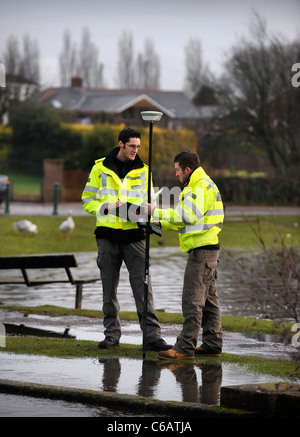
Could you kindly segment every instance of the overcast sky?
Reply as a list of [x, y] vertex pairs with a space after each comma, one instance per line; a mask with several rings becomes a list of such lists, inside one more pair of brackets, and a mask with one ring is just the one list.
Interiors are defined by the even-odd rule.
[[59, 85], [58, 56], [62, 49], [64, 29], [69, 29], [74, 42], [80, 43], [82, 28], [89, 27], [92, 41], [99, 48], [99, 61], [104, 64], [104, 75], [107, 85], [112, 88], [116, 86], [116, 78], [118, 54], [118, 42], [123, 30], [132, 31], [135, 54], [143, 50], [145, 39], [149, 38], [153, 40], [155, 49], [159, 56], [161, 67], [161, 89], [183, 89], [185, 72], [185, 61], [184, 48], [191, 37], [198, 37], [202, 42], [203, 60], [217, 76], [221, 70], [225, 55], [241, 36], [249, 36], [249, 25], [253, 16], [251, 12], [253, 9], [265, 19], [270, 33], [280, 33], [289, 41], [300, 35], [300, 0], [140, 0], [0, 0], [0, 58], [5, 49], [7, 38], [14, 34], [22, 44], [24, 34], [28, 33], [32, 39], [37, 39], [40, 53], [42, 86]]

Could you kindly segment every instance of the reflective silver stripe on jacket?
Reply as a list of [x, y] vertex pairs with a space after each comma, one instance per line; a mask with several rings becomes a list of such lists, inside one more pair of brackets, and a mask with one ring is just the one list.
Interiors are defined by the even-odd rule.
[[130, 197], [134, 197], [143, 198], [145, 194], [145, 192], [143, 191], [126, 190], [122, 190], [121, 192], [122, 196]]
[[134, 176], [136, 177], [131, 176], [127, 176], [128, 179], [131, 180], [137, 180], [141, 178], [140, 176]]
[[[198, 195], [198, 198], [194, 193], [190, 193], [184, 201], [184, 206], [186, 206], [190, 208], [199, 220], [203, 215], [201, 211], [197, 206], [197, 202], [198, 203], [198, 206], [201, 201], [203, 205], [203, 197], [200, 197], [200, 200]], [[196, 200], [196, 203], [193, 202], [188, 198], [191, 197]]]
[[[185, 199], [184, 202], [184, 207], [189, 207], [195, 215], [197, 219], [197, 220], [204, 216], [203, 215], [193, 202], [188, 199]], [[180, 216], [182, 220], [185, 224], [189, 224], [192, 222], [191, 221], [188, 216], [188, 214], [182, 206], [178, 205], [176, 208], [176, 210]]]
[[223, 223], [219, 222], [221, 223], [213, 224], [199, 224], [186, 226], [178, 229], [178, 232], [182, 234], [182, 233], [186, 233], [191, 232], [208, 230], [215, 226], [220, 228], [221, 229], [222, 229]]
[[[132, 190], [128, 190], [124, 189], [121, 192], [122, 196], [131, 197], [138, 197], [143, 198], [145, 194], [144, 192], [146, 179], [145, 171], [142, 171], [139, 176], [126, 176], [127, 179], [132, 180], [141, 180], [141, 184], [132, 187]], [[99, 192], [100, 196], [107, 194], [108, 195], [118, 195], [120, 191], [107, 187], [107, 179], [109, 175], [103, 172], [102, 172], [100, 176], [99, 176], [101, 180], [102, 188]], [[134, 191], [136, 188], [141, 190], [139, 191]]]
[[208, 210], [205, 214], [205, 216], [223, 215], [224, 215], [224, 212], [223, 208], [221, 209], [216, 209]]
[[86, 185], [84, 189], [84, 191], [90, 192], [97, 193], [99, 189], [97, 187], [91, 186]]
[[102, 188], [106, 188], [107, 186], [107, 179], [108, 175], [102, 172], [99, 176], [99, 177], [101, 181]]
[[118, 196], [118, 190], [115, 190], [111, 188], [103, 188], [98, 190], [100, 198], [101, 197], [105, 195], [109, 195]]
[[188, 224], [192, 223], [191, 222], [188, 217], [188, 216], [185, 211], [181, 206], [177, 206], [176, 210], [180, 217], [182, 222], [188, 225]]
[[141, 182], [141, 186], [144, 190], [145, 189], [146, 181], [146, 175], [145, 171], [142, 171], [140, 174]]
[[82, 200], [82, 203], [83, 205], [88, 202], [91, 201], [96, 201], [100, 200], [96, 197], [91, 197], [87, 198], [83, 198]]

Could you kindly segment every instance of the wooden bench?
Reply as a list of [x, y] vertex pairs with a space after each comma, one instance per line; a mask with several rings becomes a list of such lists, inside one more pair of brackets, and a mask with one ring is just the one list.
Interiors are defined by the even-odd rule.
[[[75, 308], [81, 308], [82, 298], [82, 293], [83, 285], [87, 283], [92, 283], [100, 280], [100, 277], [87, 279], [74, 279], [74, 278], [70, 269], [78, 267], [78, 265], [74, 255], [34, 255], [32, 256], [2, 257], [0, 257], [0, 270], [21, 270], [24, 281], [16, 279], [3, 280], [0, 277], [0, 284], [25, 284], [29, 287], [31, 286], [44, 285], [54, 283], [70, 283], [76, 286]], [[67, 279], [58, 279], [46, 278], [42, 280], [32, 280], [29, 278], [27, 270], [32, 269], [57, 269], [60, 268], [65, 269]]]

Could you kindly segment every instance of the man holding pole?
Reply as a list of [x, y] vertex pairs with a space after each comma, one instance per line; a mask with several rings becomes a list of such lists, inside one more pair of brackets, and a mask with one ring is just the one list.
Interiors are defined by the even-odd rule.
[[141, 329], [146, 331], [147, 349], [158, 351], [166, 350], [171, 347], [161, 337], [161, 329], [155, 314], [150, 278], [149, 276], [148, 291], [147, 316], [144, 322], [144, 291], [145, 257], [145, 233], [143, 228], [138, 225], [139, 212], [135, 209], [130, 211], [129, 207], [128, 216], [120, 215], [121, 207], [129, 205], [141, 205], [147, 200], [148, 180], [148, 166], [142, 162], [138, 154], [141, 147], [141, 134], [134, 129], [126, 128], [119, 133], [118, 141], [119, 147], [114, 149], [104, 158], [96, 160], [82, 195], [83, 209], [89, 213], [96, 215], [96, 228], [95, 233], [98, 249], [97, 263], [100, 270], [103, 290], [104, 333], [105, 337], [99, 344], [99, 348], [108, 348], [118, 346], [121, 335], [121, 323], [118, 315], [120, 308], [117, 297], [117, 290], [121, 265], [124, 260], [127, 267]]
[[[182, 331], [178, 337], [175, 345], [169, 350], [159, 352], [158, 356], [162, 359], [193, 359], [195, 354], [200, 355], [220, 356], [222, 349], [222, 334], [220, 309], [216, 283], [217, 273], [217, 266], [219, 259], [219, 242], [218, 235], [221, 230], [224, 219], [223, 205], [219, 191], [215, 184], [200, 166], [200, 158], [196, 153], [185, 151], [175, 156], [174, 160], [176, 174], [183, 186], [176, 209], [158, 209], [152, 203], [146, 203], [144, 207], [146, 213], [152, 216], [155, 221], [159, 220], [163, 230], [177, 230], [179, 234], [180, 248], [189, 254], [185, 272], [182, 299], [182, 308], [184, 320]], [[202, 345], [197, 348], [197, 342], [201, 327], [203, 328]]]

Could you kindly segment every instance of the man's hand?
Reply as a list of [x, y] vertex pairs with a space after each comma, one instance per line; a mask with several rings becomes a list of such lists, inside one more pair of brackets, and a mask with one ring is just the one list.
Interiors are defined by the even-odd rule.
[[107, 212], [108, 213], [113, 210], [114, 210], [120, 206], [125, 203], [125, 202], [118, 200], [117, 202], [112, 204], [108, 204], [106, 208], [105, 208]]
[[143, 207], [144, 207], [145, 214], [148, 214], [146, 215], [151, 216], [153, 211], [155, 207], [154, 203], [144, 203]]

